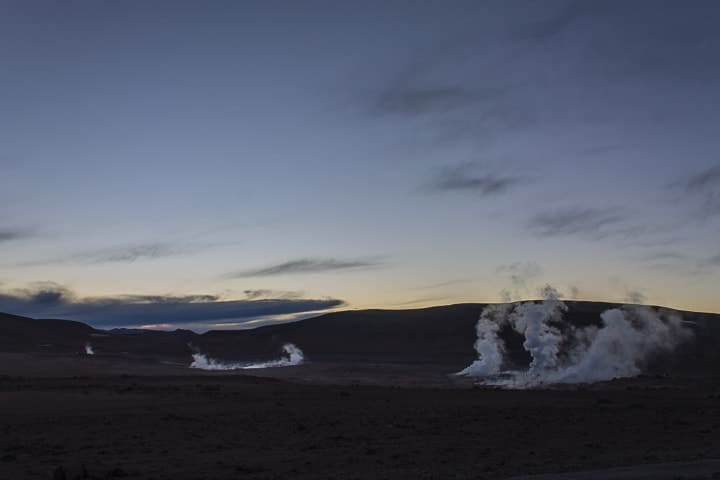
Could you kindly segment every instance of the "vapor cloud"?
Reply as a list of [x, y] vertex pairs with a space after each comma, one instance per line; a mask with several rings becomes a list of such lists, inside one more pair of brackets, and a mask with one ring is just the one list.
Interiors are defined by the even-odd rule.
[[[683, 323], [682, 318], [672, 312], [634, 305], [606, 310], [600, 316], [598, 324], [579, 328], [566, 321], [564, 316], [568, 308], [559, 298], [558, 292], [548, 286], [545, 301], [488, 306], [483, 312], [476, 326], [477, 339], [474, 346], [479, 359], [457, 374], [479, 378], [482, 383], [513, 388], [528, 388], [551, 383], [588, 383], [635, 376], [641, 373], [651, 358], [660, 353], [669, 353], [693, 336], [693, 332]], [[532, 356], [527, 370], [503, 370], [506, 363], [505, 354], [507, 347], [499, 333], [507, 327], [524, 336], [523, 348]]]
[[322, 273], [365, 269], [379, 267], [384, 263], [374, 259], [346, 260], [340, 260], [332, 258], [302, 258], [260, 268], [233, 272], [225, 275], [226, 278], [242, 278], [271, 276], [295, 274]]
[[536, 279], [543, 275], [543, 268], [538, 264], [534, 262], [513, 262], [515, 263], [497, 266], [496, 272], [501, 275], [508, 277], [514, 286], [525, 287], [528, 281]]
[[146, 325], [162, 325], [169, 326], [187, 324], [201, 325], [223, 321], [232, 322], [235, 326], [267, 316], [292, 315], [325, 310], [341, 306], [345, 303], [339, 299], [271, 298], [261, 299], [223, 300], [214, 295], [155, 296], [127, 295], [107, 297], [79, 298], [74, 292], [61, 285], [47, 282], [35, 285], [31, 288], [0, 292], [0, 311], [32, 317], [71, 319], [83, 321], [97, 327], [134, 327]]

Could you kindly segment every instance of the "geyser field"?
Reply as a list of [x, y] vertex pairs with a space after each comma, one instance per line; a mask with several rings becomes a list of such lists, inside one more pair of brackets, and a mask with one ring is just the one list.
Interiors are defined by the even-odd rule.
[[297, 322], [242, 331], [101, 331], [78, 322], [0, 316], [0, 479], [61, 478], [225, 479], [346, 478], [718, 478], [720, 474], [720, 317], [648, 306], [563, 301], [549, 288], [543, 300], [492, 305], [464, 304], [414, 310], [337, 312]]

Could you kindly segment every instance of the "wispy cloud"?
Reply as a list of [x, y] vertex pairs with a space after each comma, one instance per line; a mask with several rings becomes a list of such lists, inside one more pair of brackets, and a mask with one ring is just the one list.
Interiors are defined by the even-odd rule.
[[607, 208], [591, 208], [571, 207], [548, 212], [539, 213], [531, 218], [528, 224], [530, 231], [541, 237], [570, 236], [577, 235], [597, 239], [628, 231], [620, 225], [625, 218], [617, 209]]
[[497, 174], [489, 171], [479, 172], [480, 168], [476, 164], [469, 163], [450, 167], [445, 167], [437, 171], [434, 176], [427, 184], [427, 190], [434, 192], [466, 192], [481, 196], [492, 196], [502, 194], [517, 186], [523, 180], [517, 176]]
[[641, 260], [649, 262], [658, 262], [679, 261], [683, 261], [687, 260], [687, 256], [682, 253], [674, 251], [667, 250], [665, 251], [659, 251], [647, 253], [641, 256]]
[[430, 290], [443, 289], [447, 287], [463, 285], [474, 282], [472, 278], [460, 278], [437, 283], [423, 285], [413, 288], [413, 290]]
[[181, 255], [196, 252], [206, 247], [198, 245], [185, 245], [163, 242], [157, 242], [107, 248], [43, 259], [20, 262], [14, 265], [21, 266], [31, 266], [61, 264], [92, 264], [115, 263], [131, 263], [143, 260], [150, 260]]
[[97, 327], [134, 327], [146, 325], [161, 325], [168, 326], [192, 324], [196, 325], [211, 324], [221, 321], [240, 323], [268, 316], [299, 314], [330, 309], [345, 305], [342, 300], [334, 299], [278, 298], [231, 300], [221, 300], [217, 295], [183, 295], [179, 296], [137, 295], [123, 295], [107, 297], [80, 298], [64, 286], [48, 282], [44, 282], [27, 289], [0, 292], [0, 311], [33, 317], [71, 319], [83, 321]]
[[720, 254], [717, 254], [717, 255], [710, 257], [707, 261], [708, 264], [715, 266], [720, 266]]
[[385, 263], [375, 259], [340, 260], [332, 258], [302, 258], [260, 268], [227, 273], [224, 278], [240, 278], [272, 276], [294, 274], [323, 273], [331, 272], [348, 271], [366, 269], [378, 267]]
[[675, 182], [673, 186], [680, 191], [683, 196], [694, 201], [700, 217], [705, 218], [720, 215], [720, 165], [716, 165]]
[[435, 113], [442, 113], [467, 106], [475, 100], [475, 96], [470, 91], [458, 86], [430, 86], [422, 87], [401, 82], [397, 82], [389, 86], [384, 90], [378, 93], [373, 102], [372, 111], [380, 115], [416, 116]]
[[573, 1], [565, 5], [555, 11], [550, 10], [548, 16], [533, 21], [522, 25], [517, 29], [516, 36], [520, 37], [524, 36], [526, 40], [534, 42], [541, 41], [549, 41], [554, 39], [569, 30], [583, 15], [587, 14], [594, 5], [592, 3]]

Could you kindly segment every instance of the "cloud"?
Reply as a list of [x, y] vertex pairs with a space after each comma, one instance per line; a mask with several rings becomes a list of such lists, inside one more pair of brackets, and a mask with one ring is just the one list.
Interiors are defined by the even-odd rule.
[[446, 287], [454, 286], [459, 285], [463, 285], [474, 282], [472, 278], [460, 278], [437, 283], [423, 285], [413, 288], [413, 290], [429, 290], [442, 289]]
[[198, 325], [226, 322], [237, 324], [267, 316], [292, 315], [326, 310], [342, 306], [344, 302], [338, 299], [272, 298], [253, 300], [222, 300], [216, 295], [159, 296], [155, 295], [124, 295], [109, 297], [80, 298], [64, 286], [48, 282], [34, 284], [31, 288], [0, 292], [0, 311], [33, 317], [71, 319], [83, 321], [96, 327], [136, 327], [146, 325], [163, 325], [167, 326], [193, 324]]
[[428, 184], [430, 191], [443, 192], [465, 192], [472, 193], [482, 196], [489, 196], [503, 194], [521, 182], [519, 177], [489, 173], [478, 174], [473, 171], [477, 168], [472, 164], [465, 164], [457, 166], [442, 168]]
[[668, 251], [661, 251], [653, 252], [645, 254], [641, 257], [641, 260], [649, 262], [658, 262], [679, 261], [683, 261], [687, 259], [687, 256], [683, 253], [672, 251], [666, 250]]
[[629, 229], [620, 227], [623, 217], [617, 209], [610, 209], [570, 207], [550, 212], [540, 213], [531, 218], [528, 226], [529, 230], [539, 236], [546, 237], [579, 235], [596, 239], [618, 234], [628, 233]]
[[0, 243], [18, 240], [32, 236], [30, 232], [20, 229], [4, 228], [0, 228]]
[[717, 254], [707, 259], [706, 264], [713, 266], [720, 266], [720, 254]]
[[157, 242], [101, 249], [70, 255], [16, 263], [17, 266], [31, 266], [74, 263], [83, 264], [126, 263], [132, 263], [142, 260], [149, 260], [175, 256], [199, 250], [204, 247]]
[[243, 291], [243, 292], [248, 300], [254, 300], [262, 298], [276, 298], [291, 299], [302, 298], [302, 292], [286, 291], [282, 291], [267, 289], [249, 289]]
[[715, 165], [676, 182], [672, 185], [681, 192], [683, 196], [696, 202], [701, 217], [704, 218], [720, 215], [720, 165]]
[[458, 86], [419, 87], [400, 82], [392, 85], [378, 94], [374, 99], [372, 107], [373, 112], [380, 115], [393, 115], [410, 117], [434, 113], [441, 113], [462, 108], [475, 101], [474, 95], [469, 91]]
[[295, 274], [320, 273], [332, 272], [348, 270], [356, 270], [372, 268], [382, 265], [382, 262], [373, 259], [359, 260], [340, 260], [332, 258], [303, 258], [256, 269], [239, 271], [226, 274], [224, 278], [243, 278]]

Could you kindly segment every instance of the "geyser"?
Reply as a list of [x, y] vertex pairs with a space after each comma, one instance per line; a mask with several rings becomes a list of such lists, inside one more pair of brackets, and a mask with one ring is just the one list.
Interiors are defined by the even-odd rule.
[[266, 362], [252, 363], [225, 362], [213, 359], [204, 354], [197, 352], [193, 354], [193, 361], [190, 365], [190, 368], [194, 368], [206, 370], [226, 370], [255, 369], [292, 366], [301, 364], [304, 360], [304, 356], [302, 350], [293, 344], [288, 343], [282, 346], [283, 356], [279, 359]]
[[[563, 319], [568, 307], [553, 294], [541, 302], [524, 302], [516, 304], [490, 305], [482, 313], [476, 326], [477, 338], [475, 343], [478, 359], [456, 375], [479, 378], [480, 383], [515, 388], [527, 388], [543, 384], [564, 383], [589, 383], [639, 375], [649, 359], [658, 354], [672, 352], [678, 345], [692, 337], [692, 332], [677, 314], [645, 306], [629, 305], [604, 311], [600, 316], [600, 325], [576, 328]], [[527, 371], [502, 371], [506, 348], [498, 333], [507, 324], [524, 337], [523, 347], [532, 357]]]
[[93, 355], [95, 354], [94, 350], [92, 346], [89, 342], [88, 342], [84, 344], [84, 348], [86, 355]]

